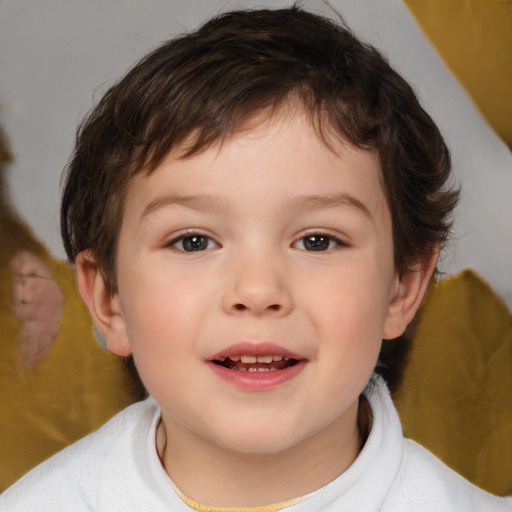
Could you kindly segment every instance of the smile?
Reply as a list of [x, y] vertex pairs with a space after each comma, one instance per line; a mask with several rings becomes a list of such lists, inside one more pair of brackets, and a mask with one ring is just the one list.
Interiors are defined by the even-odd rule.
[[288, 368], [298, 363], [297, 359], [292, 358], [280, 355], [245, 355], [235, 356], [234, 355], [227, 357], [225, 357], [212, 361], [216, 364], [230, 370], [245, 372], [272, 372]]
[[292, 352], [272, 342], [262, 342], [256, 343], [242, 342], [233, 345], [212, 356], [206, 361], [214, 374], [230, 386], [246, 392], [256, 392], [269, 391], [285, 385], [294, 380], [301, 374], [307, 365], [309, 360], [298, 354]]

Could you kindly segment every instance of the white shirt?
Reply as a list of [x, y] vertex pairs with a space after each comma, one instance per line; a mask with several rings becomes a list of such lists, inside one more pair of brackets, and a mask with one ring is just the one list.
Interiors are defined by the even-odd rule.
[[[157, 455], [155, 440], [156, 429], [160, 414], [158, 406], [151, 398], [129, 407], [117, 415], [99, 430], [67, 448], [33, 470], [0, 496], [0, 512], [70, 511], [121, 512], [137, 511], [166, 512], [188, 512], [192, 510], [178, 496], [170, 483]], [[451, 470], [417, 443], [403, 438], [400, 422], [384, 382], [378, 377], [373, 379], [365, 392], [373, 412], [373, 422], [370, 434], [360, 454], [351, 466], [342, 475], [322, 489], [296, 505], [286, 508], [286, 512], [375, 512], [477, 512], [512, 511], [512, 498], [497, 498], [479, 489]]]

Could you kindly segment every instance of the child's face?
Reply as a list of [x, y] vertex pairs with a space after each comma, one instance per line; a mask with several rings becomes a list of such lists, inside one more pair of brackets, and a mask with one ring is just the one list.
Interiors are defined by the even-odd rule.
[[340, 144], [335, 155], [319, 139], [304, 115], [269, 120], [193, 157], [181, 160], [169, 157], [151, 176], [137, 175], [129, 186], [118, 248], [118, 292], [112, 301], [112, 332], [106, 332], [112, 350], [123, 355], [132, 351], [142, 380], [161, 407], [164, 424], [175, 440], [185, 432], [220, 447], [242, 452], [273, 453], [334, 434], [338, 438], [355, 431], [358, 399], [376, 364], [382, 338], [398, 337], [407, 320], [397, 321], [396, 312], [401, 286], [394, 269], [391, 218], [381, 184], [379, 162], [373, 153]]

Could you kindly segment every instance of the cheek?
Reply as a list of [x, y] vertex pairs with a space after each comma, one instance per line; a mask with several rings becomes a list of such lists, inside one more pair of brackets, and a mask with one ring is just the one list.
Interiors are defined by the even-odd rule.
[[388, 290], [379, 272], [359, 271], [354, 267], [347, 272], [333, 276], [324, 283], [326, 293], [310, 298], [311, 310], [316, 312], [313, 316], [320, 340], [325, 345], [327, 357], [331, 358], [336, 364], [342, 364], [347, 371], [351, 371], [352, 365], [359, 367], [367, 361], [371, 368], [380, 350], [388, 303]]
[[205, 281], [196, 273], [183, 270], [179, 267], [173, 268], [165, 262], [165, 258], [153, 258], [145, 265], [134, 265], [130, 274], [125, 276], [124, 280], [126, 293], [122, 294], [126, 299], [127, 316], [131, 322], [129, 328], [131, 332], [145, 336], [150, 333], [154, 336], [163, 334], [169, 325], [174, 325], [178, 330], [181, 325], [194, 322], [199, 310], [209, 293], [205, 286]]
[[208, 315], [208, 310], [214, 300], [211, 293], [201, 287], [200, 279], [189, 279], [158, 272], [146, 272], [144, 280], [139, 280], [134, 274], [128, 284], [131, 290], [128, 301], [124, 304], [127, 333], [136, 364], [142, 377], [146, 373], [151, 374], [152, 370], [169, 371], [173, 367], [173, 374], [179, 373], [185, 362], [192, 357], [198, 357], [198, 347], [197, 340], [205, 336], [201, 331], [202, 322]]
[[323, 303], [323, 310], [324, 325], [332, 325], [345, 331], [355, 329], [360, 333], [381, 332], [387, 312], [389, 291], [383, 280], [382, 274], [378, 272], [358, 271], [354, 268], [342, 275], [336, 276], [327, 283], [329, 290]]
[[183, 303], [179, 301], [173, 305], [173, 301], [167, 298], [167, 307], [153, 303], [154, 307], [145, 306], [137, 310], [146, 311], [146, 315], [134, 314], [132, 324], [129, 328], [129, 335], [134, 361], [140, 377], [149, 393], [160, 403], [167, 403], [168, 399], [179, 402], [182, 383], [186, 381], [186, 373], [192, 359], [197, 359], [195, 338], [198, 336], [192, 318], [183, 307]]

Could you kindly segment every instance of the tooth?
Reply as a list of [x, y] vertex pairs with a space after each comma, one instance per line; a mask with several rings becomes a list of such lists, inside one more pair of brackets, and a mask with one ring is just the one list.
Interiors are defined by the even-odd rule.
[[286, 361], [289, 361], [289, 358], [288, 357], [284, 357], [285, 362]]
[[241, 360], [240, 356], [229, 356], [229, 358], [232, 362], [233, 361], [237, 362]]
[[257, 360], [256, 356], [248, 355], [242, 355], [240, 359], [242, 363], [255, 363]]
[[221, 362], [225, 362], [227, 358], [226, 357], [222, 357], [218, 360]]
[[282, 360], [283, 358], [283, 356], [274, 355], [272, 359], [273, 359], [274, 362], [277, 362]]
[[257, 372], [258, 370], [257, 368], [251, 367], [247, 369], [249, 370], [247, 371], [252, 372]]
[[236, 368], [237, 371], [248, 371], [247, 368], [242, 367], [240, 368]]
[[271, 355], [267, 355], [269, 356], [258, 356], [256, 357], [256, 361], [259, 363], [267, 363], [267, 364], [272, 362], [273, 358]]

